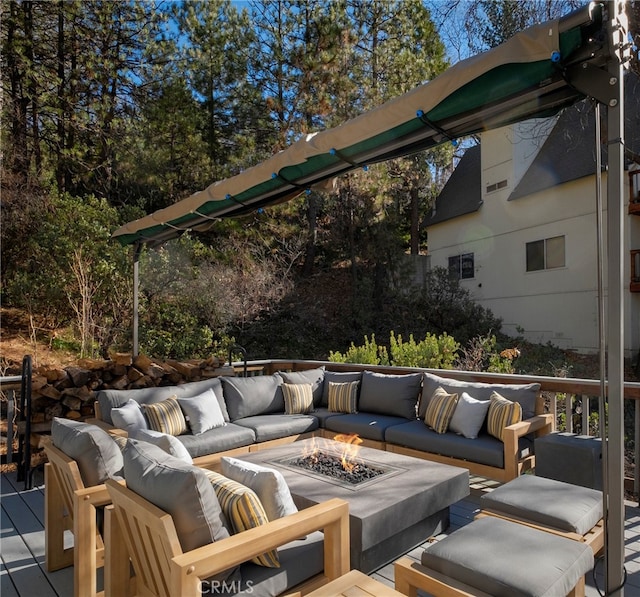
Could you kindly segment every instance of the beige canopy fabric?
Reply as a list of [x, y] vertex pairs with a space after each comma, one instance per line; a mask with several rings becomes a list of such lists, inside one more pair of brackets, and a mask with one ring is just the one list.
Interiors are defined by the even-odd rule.
[[113, 235], [121, 244], [163, 242], [188, 230], [201, 231], [208, 229], [217, 218], [250, 212], [257, 208], [289, 200], [305, 190], [359, 166], [416, 152], [453, 139], [527, 118], [551, 113], [585, 96], [567, 84], [565, 68], [590, 42], [590, 30], [601, 27], [601, 14], [593, 4], [567, 18], [534, 26], [518, 34], [500, 46], [457, 64], [435, 79], [335, 128], [309, 134], [263, 162], [227, 179], [219, 181], [181, 201], [121, 227]]

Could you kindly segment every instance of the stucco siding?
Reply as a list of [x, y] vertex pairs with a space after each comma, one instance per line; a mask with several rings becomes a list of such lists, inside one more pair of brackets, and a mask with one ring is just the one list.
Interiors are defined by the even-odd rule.
[[[486, 196], [483, 204], [477, 212], [429, 228], [429, 251], [432, 267], [447, 267], [449, 257], [462, 253], [474, 253], [474, 278], [461, 281], [478, 302], [503, 319], [505, 333], [537, 342], [551, 342], [557, 346], [590, 353], [598, 349], [597, 296], [597, 246], [594, 177], [588, 177], [513, 201], [507, 201], [508, 191]], [[565, 266], [558, 268], [526, 272], [526, 244], [531, 242], [550, 238], [563, 235], [565, 242]], [[629, 293], [627, 281], [626, 322], [626, 350], [640, 346], [640, 296]], [[629, 280], [629, 259], [625, 263], [625, 280]], [[626, 217], [627, 225], [640, 224]], [[602, 183], [606, 192], [606, 175]]]

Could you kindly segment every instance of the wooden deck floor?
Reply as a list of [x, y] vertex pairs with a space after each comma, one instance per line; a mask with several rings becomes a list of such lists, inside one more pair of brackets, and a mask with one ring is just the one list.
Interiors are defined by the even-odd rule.
[[[41, 473], [35, 472], [33, 489], [24, 491], [23, 484], [16, 481], [15, 473], [1, 474], [1, 524], [0, 551], [1, 557], [0, 580], [0, 596], [5, 597], [73, 597], [73, 580], [71, 568], [49, 573], [44, 568], [44, 492]], [[626, 508], [625, 529], [627, 583], [624, 590], [625, 597], [640, 597], [640, 509], [629, 504]], [[447, 532], [451, 532], [471, 521], [478, 509], [479, 499], [483, 492], [492, 490], [493, 482], [473, 477], [470, 496], [454, 505], [451, 510], [451, 525]], [[604, 581], [602, 573], [598, 571], [595, 582], [591, 574], [587, 576], [587, 597], [598, 597], [604, 593], [603, 587]], [[393, 567], [391, 563], [371, 575], [388, 586], [393, 586]], [[410, 551], [409, 556], [419, 560], [422, 547]], [[601, 593], [596, 587], [596, 580]]]

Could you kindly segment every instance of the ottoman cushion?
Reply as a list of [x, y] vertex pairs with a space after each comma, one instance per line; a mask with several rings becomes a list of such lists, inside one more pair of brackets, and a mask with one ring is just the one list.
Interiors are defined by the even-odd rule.
[[594, 560], [591, 548], [586, 544], [497, 518], [488, 517], [476, 520], [429, 547], [422, 553], [422, 565], [496, 597], [555, 597], [568, 594], [582, 576], [593, 567]]
[[573, 532], [583, 535], [593, 528], [603, 516], [602, 493], [599, 491], [533, 475], [523, 475], [481, 497], [481, 508], [492, 510], [564, 531]]

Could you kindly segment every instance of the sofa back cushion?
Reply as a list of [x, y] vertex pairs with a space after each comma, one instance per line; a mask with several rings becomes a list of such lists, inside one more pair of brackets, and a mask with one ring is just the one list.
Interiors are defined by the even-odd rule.
[[197, 382], [191, 382], [176, 386], [155, 387], [127, 390], [117, 390], [111, 389], [98, 391], [96, 396], [99, 406], [102, 420], [109, 424], [114, 426], [114, 421], [111, 415], [111, 409], [122, 406], [130, 400], [134, 400], [139, 404], [153, 404], [164, 400], [172, 396], [183, 397], [190, 397], [199, 395], [211, 388], [214, 392], [226, 423], [230, 421], [224, 400], [222, 386], [220, 378], [213, 378]]
[[283, 413], [285, 409], [284, 400], [281, 386], [283, 378], [278, 374], [242, 378], [238, 377], [222, 377], [224, 396], [228, 412], [231, 421], [253, 416], [272, 413]]
[[197, 468], [169, 455], [159, 447], [146, 442], [129, 439], [124, 452], [124, 470], [128, 488], [171, 515], [183, 552], [189, 551], [229, 536], [227, 525], [215, 492], [203, 469]]
[[422, 373], [399, 375], [390, 375], [367, 371], [363, 371], [359, 405], [359, 411], [402, 417], [411, 420], [416, 419], [416, 410], [422, 379]]
[[54, 446], [76, 461], [85, 487], [100, 485], [109, 478], [121, 478], [123, 474], [123, 457], [120, 448], [107, 432], [97, 426], [81, 422], [58, 418], [54, 418], [52, 423], [51, 434]]
[[429, 401], [434, 392], [440, 387], [449, 393], [459, 393], [466, 392], [475, 399], [489, 401], [494, 391], [509, 400], [518, 402], [522, 408], [522, 420], [533, 417], [535, 413], [536, 399], [541, 385], [537, 383], [529, 384], [492, 384], [476, 382], [468, 382], [442, 377], [425, 372], [423, 376], [423, 387], [418, 410], [419, 417], [423, 419], [425, 415]]
[[293, 372], [279, 372], [284, 382], [290, 384], [311, 384], [312, 386], [313, 398], [314, 406], [318, 406], [322, 403], [323, 385], [325, 370], [324, 366], [319, 368]]
[[330, 382], [337, 383], [342, 383], [356, 381], [361, 381], [362, 377], [362, 372], [341, 372], [325, 371], [323, 386], [323, 391], [321, 405], [328, 408], [329, 386]]

